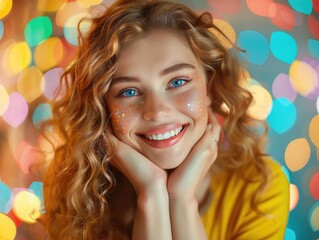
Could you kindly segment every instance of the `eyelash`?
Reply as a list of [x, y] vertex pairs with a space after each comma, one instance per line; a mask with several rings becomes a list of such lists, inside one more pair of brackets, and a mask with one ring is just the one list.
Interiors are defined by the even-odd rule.
[[129, 91], [135, 91], [137, 94], [138, 92], [139, 91], [133, 88], [128, 88], [126, 89], [125, 89], [119, 92], [117, 96], [118, 97], [132, 97], [137, 95], [128, 96], [125, 96], [124, 94]]
[[173, 83], [173, 82], [182, 81], [183, 81], [183, 84], [182, 84], [178, 86], [173, 87], [169, 87], [166, 89], [173, 88], [177, 88], [182, 86], [186, 84], [192, 80], [193, 79], [181, 77], [177, 77], [179, 78], [176, 78], [172, 80], [167, 84], [169, 85]]
[[[183, 86], [192, 80], [191, 78], [179, 77], [172, 80], [168, 83], [168, 87], [166, 89], [178, 88]], [[121, 97], [128, 98], [136, 96], [140, 93], [139, 92], [137, 89], [131, 88], [127, 88], [125, 89], [124, 89], [118, 93], [117, 97]], [[169, 86], [173, 83], [178, 81], [182, 81], [183, 83], [179, 85], [174, 87], [175, 86]], [[130, 96], [123, 95], [129, 91], [135, 91], [135, 94]]]

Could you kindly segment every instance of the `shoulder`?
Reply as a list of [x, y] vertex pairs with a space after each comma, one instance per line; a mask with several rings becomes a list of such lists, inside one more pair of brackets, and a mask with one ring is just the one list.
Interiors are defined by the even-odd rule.
[[233, 181], [238, 187], [238, 184], [242, 184], [250, 186], [263, 184], [272, 185], [279, 182], [285, 185], [289, 185], [287, 177], [283, 170], [282, 166], [276, 161], [272, 157], [266, 156], [262, 158], [268, 179], [267, 184], [264, 178], [261, 177], [261, 174], [254, 165], [232, 170], [224, 170], [216, 173], [213, 179], [213, 188], [216, 184], [216, 187], [222, 185], [228, 185]]
[[213, 234], [209, 239], [282, 239], [284, 234], [289, 212], [289, 182], [280, 164], [270, 157], [264, 157], [262, 160], [267, 171], [267, 180], [263, 178], [258, 171], [254, 167], [250, 167], [220, 172], [214, 176], [212, 184], [213, 200], [209, 209], [203, 217], [204, 225], [208, 232], [213, 233], [219, 229], [223, 230], [218, 236]]
[[242, 206], [242, 210], [246, 209], [248, 213], [252, 208], [252, 204], [263, 213], [271, 213], [275, 208], [279, 211], [275, 215], [286, 215], [289, 209], [289, 184], [288, 179], [281, 166], [279, 163], [270, 157], [264, 157], [263, 159], [265, 168], [267, 168], [267, 175], [266, 177], [262, 175], [254, 168], [245, 168], [229, 171], [225, 171], [219, 174], [213, 179], [212, 186], [212, 190], [216, 199], [222, 199], [228, 206], [233, 205], [237, 205], [239, 201]]
[[270, 169], [270, 176], [273, 177], [278, 177], [282, 179], [287, 181], [287, 179], [286, 175], [283, 170], [282, 165], [281, 165], [276, 161], [273, 158], [269, 157], [264, 157], [263, 159], [266, 164]]
[[267, 157], [263, 159], [269, 169], [268, 174], [268, 183], [266, 187], [267, 192], [274, 192], [281, 191], [287, 195], [286, 197], [288, 196], [289, 192], [289, 183], [288, 178], [285, 173], [282, 166], [278, 162], [273, 159], [269, 157]]

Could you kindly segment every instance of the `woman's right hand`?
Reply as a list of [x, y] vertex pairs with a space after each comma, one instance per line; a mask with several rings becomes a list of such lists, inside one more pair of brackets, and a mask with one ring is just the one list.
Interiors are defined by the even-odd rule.
[[137, 151], [114, 136], [112, 136], [113, 146], [113, 157], [110, 163], [117, 168], [122, 174], [126, 176], [133, 186], [137, 194], [137, 195], [150, 193], [152, 189], [158, 187], [166, 187], [167, 181], [167, 175], [166, 171], [157, 166], [147, 158]]
[[133, 186], [137, 195], [137, 207], [135, 215], [132, 238], [134, 240], [148, 239], [157, 240], [165, 239], [170, 240], [172, 239], [171, 227], [169, 209], [169, 199], [167, 189], [167, 175], [166, 171], [160, 168], [144, 156], [114, 136], [111, 137], [114, 144], [113, 149], [113, 155], [111, 163], [113, 165], [126, 176]]

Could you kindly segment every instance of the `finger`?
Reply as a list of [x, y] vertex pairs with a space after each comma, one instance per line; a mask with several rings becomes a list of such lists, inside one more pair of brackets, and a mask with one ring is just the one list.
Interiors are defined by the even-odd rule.
[[218, 144], [220, 138], [221, 126], [218, 121], [216, 116], [210, 109], [208, 117], [209, 125], [212, 125], [211, 130], [212, 136], [211, 134], [211, 139], [213, 142]]

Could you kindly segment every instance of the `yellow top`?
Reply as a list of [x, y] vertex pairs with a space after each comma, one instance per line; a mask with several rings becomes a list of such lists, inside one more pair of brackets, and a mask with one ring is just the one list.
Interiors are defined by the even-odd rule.
[[266, 162], [271, 171], [270, 179], [270, 183], [257, 202], [257, 207], [263, 214], [258, 213], [252, 209], [250, 203], [253, 197], [254, 192], [259, 188], [259, 182], [247, 182], [241, 177], [244, 173], [241, 171], [220, 174], [214, 178], [211, 188], [213, 193], [213, 199], [211, 204], [202, 218], [209, 240], [259, 240], [263, 239], [268, 240], [282, 240], [284, 237], [289, 211], [289, 185], [287, 178], [279, 165], [274, 161], [267, 158]]

